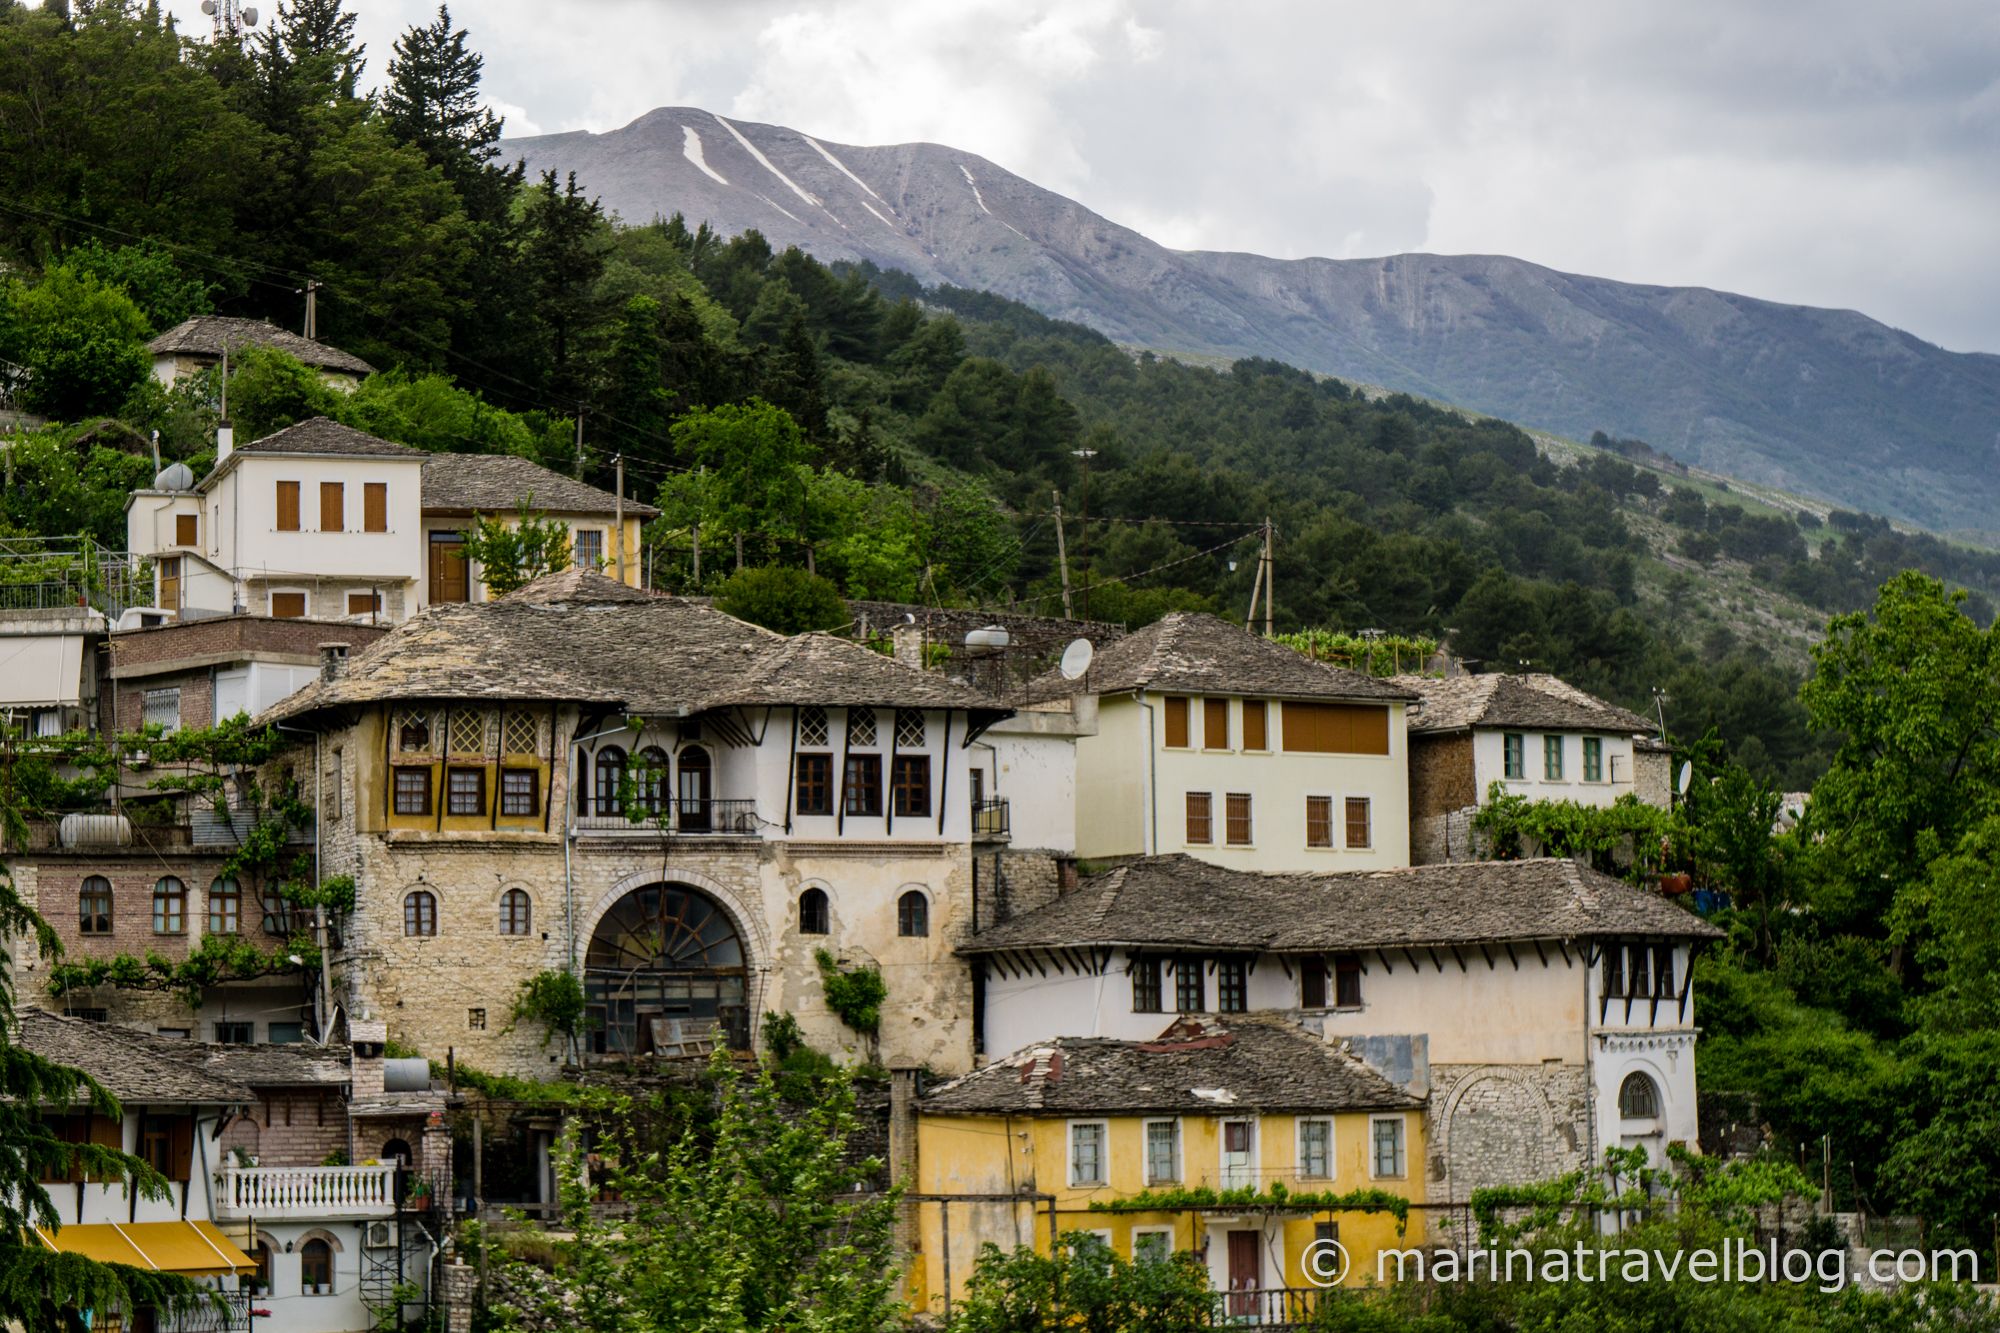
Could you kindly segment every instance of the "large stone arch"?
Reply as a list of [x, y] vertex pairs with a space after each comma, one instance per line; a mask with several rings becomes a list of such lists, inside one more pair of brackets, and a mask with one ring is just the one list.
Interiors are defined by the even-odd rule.
[[[593, 1020], [593, 1047], [607, 1057], [641, 1056], [657, 1048], [663, 1026], [679, 1018], [688, 1028], [701, 1028], [711, 1021], [721, 1023], [736, 1046], [751, 1046], [764, 1002], [770, 953], [761, 914], [749, 910], [738, 893], [702, 874], [668, 867], [629, 874], [599, 896], [581, 916], [575, 945]], [[658, 955], [648, 952], [656, 941], [661, 947]]]
[[1558, 1147], [1562, 1121], [1536, 1073], [1498, 1065], [1471, 1069], [1453, 1083], [1435, 1117], [1436, 1155], [1443, 1168], [1443, 1201], [1466, 1203], [1475, 1190], [1486, 1186], [1527, 1183], [1549, 1179], [1571, 1168], [1573, 1155]]

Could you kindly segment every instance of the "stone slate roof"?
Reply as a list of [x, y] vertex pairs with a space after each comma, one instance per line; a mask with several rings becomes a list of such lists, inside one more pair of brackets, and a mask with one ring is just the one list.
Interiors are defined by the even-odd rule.
[[[544, 513], [616, 515], [617, 495], [555, 472], [526, 459], [510, 455], [449, 453], [427, 457], [422, 470], [422, 509], [425, 514], [458, 515], [507, 513], [526, 502], [535, 510]], [[659, 516], [659, 509], [628, 498], [623, 507], [627, 517], [649, 519]]]
[[252, 1088], [220, 1073], [201, 1068], [196, 1053], [204, 1049], [182, 1039], [160, 1037], [110, 1025], [60, 1016], [26, 1007], [18, 1012], [20, 1045], [34, 1053], [91, 1075], [126, 1106], [182, 1104], [237, 1105], [255, 1101]]
[[269, 348], [287, 353], [304, 364], [319, 369], [363, 376], [373, 373], [373, 367], [361, 359], [329, 345], [310, 340], [262, 320], [217, 316], [199, 316], [189, 319], [151, 340], [146, 350], [154, 355], [176, 354], [220, 358], [226, 346], [232, 352], [252, 346]]
[[1618, 937], [1713, 938], [1722, 933], [1678, 905], [1566, 859], [1546, 858], [1504, 862], [1459, 862], [1371, 872], [1269, 875], [1230, 869], [1176, 854], [1138, 859], [1091, 878], [1052, 904], [971, 936], [958, 949], [967, 954], [1029, 949], [1098, 946], [1267, 952], [1316, 952]]
[[1504, 728], [1601, 732], [1628, 735], [1651, 731], [1654, 724], [1637, 714], [1604, 701], [1547, 674], [1495, 674], [1440, 678], [1406, 675], [1392, 678], [1422, 697], [1422, 707], [1411, 712], [1409, 728], [1413, 734], [1446, 732], [1471, 728]]
[[673, 716], [738, 705], [816, 704], [951, 708], [1003, 713], [1007, 710], [987, 695], [933, 673], [916, 671], [852, 642], [822, 633], [786, 638], [688, 599], [640, 593], [592, 571], [567, 571], [538, 581], [497, 602], [432, 606], [353, 657], [340, 679], [316, 682], [267, 711], [265, 721], [281, 721], [332, 708], [396, 700], [571, 701], [623, 709], [642, 716]]
[[939, 1115], [1215, 1114], [1224, 1112], [1303, 1113], [1404, 1109], [1422, 1106], [1422, 1100], [1397, 1087], [1346, 1049], [1277, 1019], [1239, 1014], [1224, 1020], [1182, 1017], [1152, 1042], [1067, 1037], [1030, 1047], [931, 1090], [919, 1102], [920, 1113]]
[[327, 1086], [346, 1087], [350, 1081], [350, 1050], [345, 1047], [324, 1048], [300, 1043], [237, 1045], [223, 1045], [180, 1042], [206, 1072], [252, 1088]]
[[1084, 677], [1072, 682], [1050, 672], [1031, 685], [1031, 697], [1054, 697], [1077, 694], [1108, 694], [1143, 687], [1158, 690], [1330, 700], [1409, 700], [1417, 697], [1411, 689], [1376, 677], [1314, 661], [1296, 651], [1205, 613], [1175, 613], [1100, 648]]

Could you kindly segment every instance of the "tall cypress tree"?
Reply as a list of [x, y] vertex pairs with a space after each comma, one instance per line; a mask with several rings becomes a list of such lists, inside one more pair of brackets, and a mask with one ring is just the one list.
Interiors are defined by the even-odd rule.
[[410, 28], [393, 44], [394, 55], [388, 66], [389, 83], [381, 93], [381, 108], [388, 130], [400, 142], [415, 146], [453, 182], [472, 217], [487, 219], [504, 210], [521, 178], [521, 168], [495, 170], [490, 164], [499, 154], [503, 123], [479, 98], [484, 57], [469, 48], [467, 31], [453, 26], [448, 8], [441, 5], [434, 23]]

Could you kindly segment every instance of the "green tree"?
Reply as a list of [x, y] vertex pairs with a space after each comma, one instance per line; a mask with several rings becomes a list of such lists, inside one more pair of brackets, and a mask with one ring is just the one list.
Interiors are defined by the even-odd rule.
[[306, 419], [337, 414], [342, 405], [337, 392], [329, 388], [317, 373], [287, 353], [272, 348], [249, 347], [231, 356], [227, 402], [239, 442], [253, 441]]
[[667, 461], [671, 451], [669, 436], [675, 397], [665, 384], [666, 340], [660, 303], [649, 295], [635, 295], [626, 302], [607, 362], [602, 405], [607, 421], [598, 436], [622, 452], [637, 458]]
[[22, 398], [33, 409], [64, 420], [115, 411], [148, 371], [143, 345], [149, 331], [145, 316], [124, 292], [93, 275], [59, 264], [51, 266], [35, 285], [11, 280], [0, 294], [0, 357], [25, 366], [30, 375]]
[[1173, 1333], [1211, 1326], [1214, 1304], [1205, 1263], [1191, 1252], [1180, 1251], [1156, 1260], [1126, 1261], [1091, 1231], [1067, 1231], [1057, 1238], [1050, 1256], [1024, 1246], [1009, 1254], [988, 1243], [977, 1259], [962, 1301], [954, 1308], [954, 1327], [969, 1333], [1059, 1333], [1063, 1330], [1082, 1330], [1086, 1333]]
[[715, 608], [747, 622], [787, 635], [816, 630], [837, 630], [850, 622], [850, 615], [833, 582], [801, 569], [780, 567], [747, 567], [733, 573], [716, 594]]
[[524, 497], [511, 521], [476, 515], [472, 527], [464, 534], [464, 555], [479, 565], [479, 576], [494, 596], [503, 596], [544, 575], [570, 567], [573, 545], [568, 525], [541, 515], [532, 508], [532, 496]]
[[550, 170], [528, 194], [525, 215], [526, 237], [521, 257], [522, 275], [532, 291], [547, 362], [546, 387], [562, 403], [586, 402], [594, 377], [594, 339], [602, 315], [596, 289], [608, 263], [609, 241], [600, 204], [579, 189], [573, 171], [563, 182]]
[[503, 123], [480, 98], [484, 57], [469, 48], [465, 29], [454, 27], [447, 6], [441, 5], [431, 24], [411, 27], [396, 40], [388, 67], [389, 82], [379, 94], [382, 113], [389, 132], [398, 142], [414, 146], [451, 181], [463, 200], [484, 187], [491, 162], [498, 156]]
[[808, 500], [811, 478], [808, 445], [797, 423], [782, 409], [754, 397], [747, 402], [693, 411], [674, 423], [670, 432], [678, 459], [705, 470], [703, 527], [705, 539], [759, 537], [765, 545], [791, 555], [808, 537]]
[[211, 312], [212, 284], [183, 270], [169, 251], [156, 242], [107, 248], [95, 238], [65, 254], [64, 264], [76, 272], [93, 276], [109, 287], [117, 288], [129, 296], [144, 316], [151, 333], [157, 334], [193, 316]]

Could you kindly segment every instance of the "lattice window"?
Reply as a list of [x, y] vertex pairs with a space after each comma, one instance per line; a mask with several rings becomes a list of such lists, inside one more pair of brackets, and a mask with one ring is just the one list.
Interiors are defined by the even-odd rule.
[[431, 734], [429, 714], [422, 710], [404, 710], [397, 713], [394, 720], [394, 733], [398, 750], [405, 752], [426, 753], [431, 750]]
[[896, 713], [896, 740], [899, 748], [920, 748], [926, 744], [926, 726], [925, 715], [921, 710], [909, 709], [898, 709]]
[[801, 746], [827, 746], [830, 742], [830, 728], [825, 708], [815, 706], [802, 709], [799, 714], [797, 742]]
[[451, 752], [457, 754], [483, 754], [486, 748], [487, 732], [486, 717], [482, 712], [458, 710], [449, 713], [449, 735]]
[[539, 745], [539, 726], [536, 717], [523, 709], [506, 712], [504, 723], [504, 751], [509, 754], [530, 755], [538, 753]]
[[848, 714], [848, 733], [847, 738], [849, 746], [871, 747], [877, 744], [876, 718], [873, 709], [863, 707], [851, 709]]

